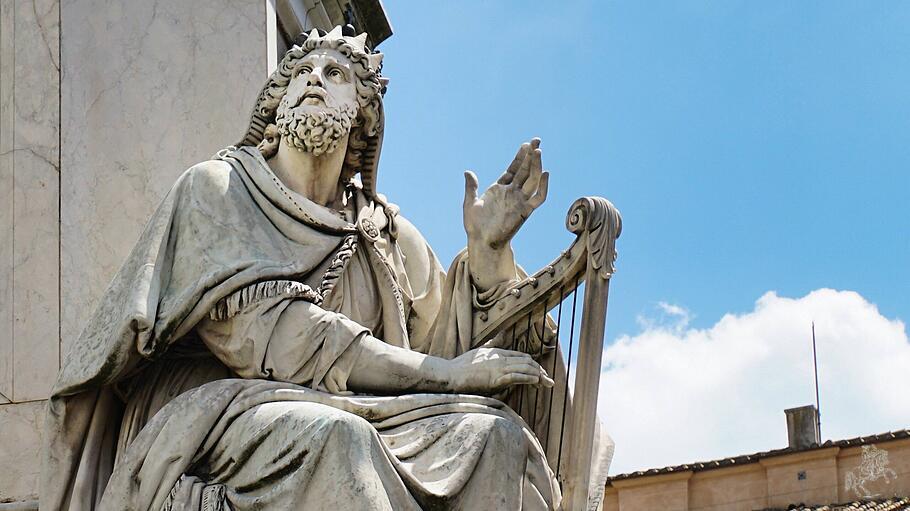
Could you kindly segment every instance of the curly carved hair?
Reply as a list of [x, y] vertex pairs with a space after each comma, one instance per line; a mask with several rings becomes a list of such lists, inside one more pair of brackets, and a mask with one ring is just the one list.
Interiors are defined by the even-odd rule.
[[349, 137], [348, 146], [342, 176], [342, 180], [349, 180], [361, 170], [363, 150], [368, 146], [366, 139], [378, 135], [382, 128], [382, 95], [385, 91], [380, 78], [381, 64], [373, 66], [376, 59], [344, 38], [310, 37], [300, 45], [294, 45], [284, 56], [258, 99], [256, 113], [267, 122], [259, 148], [265, 158], [271, 158], [278, 150], [279, 136], [275, 120], [277, 108], [286, 93], [298, 62], [315, 49], [330, 49], [335, 50], [350, 59], [355, 77], [358, 104], [360, 108]]

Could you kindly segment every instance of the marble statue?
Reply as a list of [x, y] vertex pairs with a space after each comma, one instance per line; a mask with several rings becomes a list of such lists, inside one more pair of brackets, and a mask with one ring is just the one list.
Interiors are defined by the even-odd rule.
[[468, 242], [446, 273], [421, 235], [375, 187], [383, 130], [381, 55], [366, 47], [366, 35], [337, 27], [327, 34], [314, 31], [289, 50], [259, 95], [245, 139], [186, 171], [161, 203], [64, 362], [48, 406], [40, 502], [42, 510], [279, 510], [558, 509], [561, 492], [539, 441], [524, 419], [496, 397], [517, 386], [553, 387], [555, 381], [530, 354], [499, 348], [470, 348], [472, 309], [499, 297], [523, 274], [514, 261], [509, 241], [547, 195], [548, 173], [542, 170], [539, 139], [523, 143], [502, 176], [479, 196], [476, 175], [465, 173], [464, 225]]

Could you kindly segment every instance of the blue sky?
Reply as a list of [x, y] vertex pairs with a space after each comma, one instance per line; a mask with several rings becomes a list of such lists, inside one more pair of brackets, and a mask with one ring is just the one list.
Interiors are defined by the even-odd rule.
[[[612, 200], [625, 216], [617, 273], [612, 284], [606, 342], [641, 340], [654, 329], [679, 334], [673, 342], [688, 343], [686, 332], [715, 332], [724, 315], [778, 321], [767, 304], [815, 311], [778, 335], [789, 336], [782, 348], [805, 349], [810, 319], [835, 318], [819, 325], [822, 370], [839, 371], [824, 339], [850, 330], [858, 349], [878, 350], [862, 323], [844, 323], [817, 303], [853, 304], [899, 336], [895, 350], [907, 349], [905, 323], [910, 317], [910, 86], [910, 2], [813, 1], [711, 2], [589, 1], [537, 2], [460, 0], [456, 2], [385, 1], [396, 34], [379, 48], [386, 53], [384, 73], [392, 79], [386, 99], [387, 126], [378, 186], [421, 229], [446, 266], [465, 242], [461, 219], [464, 168], [476, 171], [484, 188], [505, 168], [521, 141], [541, 136], [544, 165], [552, 172], [548, 201], [533, 215], [514, 242], [519, 263], [537, 270], [572, 240], [562, 225], [567, 207], [580, 195], [602, 195]], [[865, 434], [910, 423], [910, 415], [891, 416], [865, 422], [831, 426], [831, 435]], [[740, 450], [780, 447], [781, 430], [772, 437], [678, 454], [683, 458]], [[809, 404], [815, 397], [807, 386], [789, 401], [770, 399], [767, 410], [783, 430], [782, 406]], [[678, 460], [623, 458], [619, 445], [616, 467]], [[840, 393], [835, 373], [823, 378], [823, 397]], [[856, 292], [861, 298], [843, 293], [808, 295], [821, 288]], [[836, 403], [829, 402], [831, 422], [837, 422]], [[769, 345], [781, 339], [756, 340]]]
[[707, 326], [726, 312], [747, 310], [765, 290], [796, 296], [821, 287], [857, 290], [890, 317], [910, 318], [910, 205], [910, 30], [910, 2], [532, 2], [482, 1], [434, 2], [392, 0], [385, 2], [396, 34], [380, 46], [386, 55], [384, 72], [392, 79], [386, 101], [388, 122], [379, 185], [423, 231], [446, 265], [465, 243], [460, 214], [464, 168], [476, 170], [484, 187], [504, 169], [520, 142], [536, 135], [543, 139], [544, 165], [552, 171], [549, 201], [531, 218], [514, 244], [521, 264], [539, 268], [570, 240], [562, 225], [565, 211], [576, 197], [588, 194], [609, 197], [625, 215], [608, 325], [608, 338], [636, 330], [635, 317], [661, 301], [683, 304], [695, 313], [693, 324]]

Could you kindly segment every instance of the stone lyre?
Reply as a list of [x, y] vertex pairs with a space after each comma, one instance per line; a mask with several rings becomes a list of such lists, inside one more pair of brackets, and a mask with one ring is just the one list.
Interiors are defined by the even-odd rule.
[[[574, 202], [567, 215], [566, 228], [577, 236], [568, 249], [547, 266], [516, 283], [506, 295], [473, 315], [473, 346], [496, 346], [532, 353], [553, 376], [570, 374], [575, 356], [574, 391], [569, 391], [569, 378], [564, 378], [565, 386], [549, 389], [526, 386], [518, 387], [505, 398], [510, 405], [531, 421], [530, 425], [540, 439], [562, 488], [564, 498], [562, 509], [576, 511], [598, 502], [600, 497], [590, 498], [591, 465], [596, 447], [597, 416], [596, 412], [610, 278], [614, 272], [615, 242], [621, 232], [621, 215], [610, 202], [600, 197], [584, 197]], [[576, 332], [577, 293], [583, 283], [584, 289], [578, 336]], [[566, 358], [561, 357], [560, 336], [567, 335], [568, 351]], [[549, 312], [555, 308], [556, 320]], [[564, 301], [569, 309], [563, 311]]]

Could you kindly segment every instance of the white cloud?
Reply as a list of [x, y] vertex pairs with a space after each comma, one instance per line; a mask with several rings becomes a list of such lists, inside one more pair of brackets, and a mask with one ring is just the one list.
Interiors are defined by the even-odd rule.
[[670, 304], [666, 302], [660, 301], [657, 306], [665, 313], [671, 316], [679, 317], [678, 318], [688, 324], [689, 316], [689, 311], [682, 307], [674, 304]]
[[810, 324], [815, 320], [818, 349], [823, 439], [839, 439], [910, 427], [910, 393], [907, 385], [910, 374], [910, 342], [903, 322], [882, 317], [877, 308], [855, 292], [820, 289], [798, 299], [784, 298], [771, 291], [758, 299], [754, 311], [741, 315], [727, 314], [709, 329], [688, 329], [689, 311], [677, 305], [657, 304], [664, 318], [641, 318], [642, 331], [638, 335], [621, 337], [605, 350], [598, 409], [617, 445], [611, 474], [787, 447], [787, 435], [783, 409], [815, 403]]
[[658, 315], [653, 315], [639, 314], [636, 318], [636, 322], [643, 331], [648, 330], [669, 329], [675, 332], [681, 332], [687, 327], [692, 317], [689, 310], [681, 306], [661, 301], [657, 303]]

